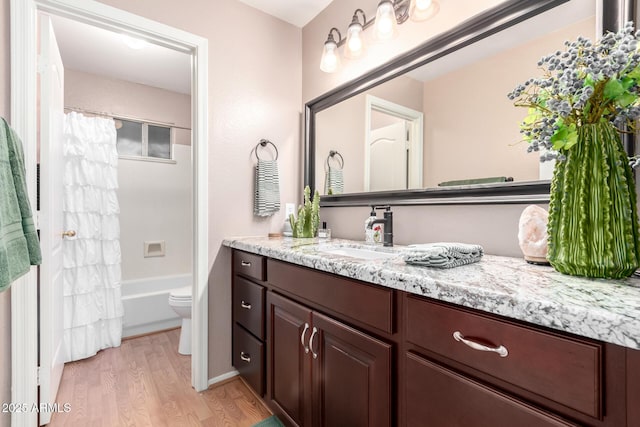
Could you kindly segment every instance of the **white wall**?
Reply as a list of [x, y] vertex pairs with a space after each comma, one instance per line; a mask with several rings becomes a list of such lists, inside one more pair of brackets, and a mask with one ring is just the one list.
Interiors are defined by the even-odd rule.
[[[120, 159], [118, 168], [120, 215], [122, 266], [122, 281], [190, 273], [192, 268], [191, 161], [190, 132], [186, 130], [174, 129], [177, 144], [173, 145], [176, 164], [136, 160]], [[67, 69], [65, 73], [65, 106], [108, 113], [117, 116], [140, 118], [186, 127], [190, 127], [190, 96], [148, 86]], [[165, 241], [165, 256], [144, 258], [144, 241]]]

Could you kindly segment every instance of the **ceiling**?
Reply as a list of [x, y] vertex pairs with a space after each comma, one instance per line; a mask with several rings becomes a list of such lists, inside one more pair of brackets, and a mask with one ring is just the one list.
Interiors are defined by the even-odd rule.
[[64, 66], [66, 68], [160, 88], [184, 94], [190, 94], [191, 84], [191, 58], [188, 54], [148, 43], [141, 49], [132, 49], [126, 43], [121, 34], [57, 16], [52, 16], [53, 27], [59, 47]]
[[238, 0], [243, 3], [301, 28], [303, 27], [322, 11], [326, 7], [334, 0]]
[[[128, 47], [121, 34], [61, 17], [51, 16], [54, 29], [65, 68], [156, 87], [180, 93], [189, 94], [191, 87], [191, 60], [190, 55], [167, 48], [147, 43], [145, 47], [138, 50]], [[320, 13], [333, 0], [238, 0], [244, 3], [301, 28]]]

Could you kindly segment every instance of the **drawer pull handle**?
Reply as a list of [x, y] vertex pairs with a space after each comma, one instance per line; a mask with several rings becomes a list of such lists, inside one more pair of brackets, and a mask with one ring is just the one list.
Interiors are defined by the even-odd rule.
[[309, 342], [309, 347], [313, 356], [314, 359], [317, 359], [318, 355], [318, 354], [313, 351], [313, 341], [315, 336], [318, 332], [318, 329], [315, 327], [313, 327], [312, 333]]
[[305, 322], [305, 325], [303, 331], [301, 335], [301, 339], [300, 340], [305, 352], [305, 354], [308, 354], [309, 352], [309, 347], [306, 346], [304, 340], [305, 342], [305, 335], [307, 331], [309, 328], [309, 324]]
[[250, 363], [251, 361], [250, 355], [243, 352], [241, 352], [240, 355], [241, 360], [245, 362]]
[[489, 347], [473, 341], [465, 338], [458, 330], [453, 333], [453, 338], [457, 341], [461, 342], [473, 349], [480, 351], [493, 352], [497, 353], [501, 357], [508, 357], [508, 352], [507, 348], [501, 345], [498, 347]]
[[251, 262], [243, 261], [241, 261], [241, 266], [246, 267], [251, 267]]
[[243, 299], [241, 302], [241, 308], [249, 310], [253, 307], [252, 306], [250, 303], [246, 303]]

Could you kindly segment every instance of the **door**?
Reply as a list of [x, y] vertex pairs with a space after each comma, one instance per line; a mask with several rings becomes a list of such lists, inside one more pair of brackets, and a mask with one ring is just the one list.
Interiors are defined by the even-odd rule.
[[378, 191], [408, 189], [409, 151], [406, 126], [406, 122], [403, 120], [400, 122], [370, 131], [369, 166], [369, 191]]
[[[50, 19], [47, 15], [40, 14], [40, 38], [41, 54], [39, 59], [40, 93], [40, 171], [41, 175], [40, 212], [40, 235], [43, 261], [40, 268], [39, 289], [39, 309], [40, 406], [52, 404], [55, 400], [63, 369], [65, 357], [62, 343], [63, 331], [63, 295], [62, 262], [63, 223], [62, 216], [63, 177], [62, 173], [63, 161], [62, 139], [64, 114], [63, 92], [64, 76], [63, 66]], [[51, 417], [51, 410], [40, 410], [40, 425], [48, 424]]]
[[319, 426], [326, 427], [343, 425], [353, 427], [387, 427], [392, 425], [391, 414], [392, 401], [391, 396], [391, 368], [392, 346], [321, 314], [313, 312], [313, 327], [319, 331], [317, 337], [312, 344], [310, 350], [315, 357], [312, 366], [314, 389], [313, 400], [314, 418]]
[[267, 370], [267, 398], [273, 406], [279, 409], [276, 414], [287, 419], [288, 424], [302, 426], [311, 426], [311, 356], [309, 348], [309, 342], [313, 333], [311, 325], [311, 311], [305, 307], [273, 293], [268, 291], [267, 301], [268, 325], [267, 337], [268, 341]]

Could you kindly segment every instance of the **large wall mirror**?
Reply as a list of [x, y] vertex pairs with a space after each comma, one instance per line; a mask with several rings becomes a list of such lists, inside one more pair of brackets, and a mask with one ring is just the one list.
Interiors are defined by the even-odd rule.
[[539, 162], [538, 156], [528, 153], [519, 131], [519, 125], [526, 113], [525, 109], [515, 107], [506, 95], [518, 84], [541, 73], [536, 64], [541, 57], [562, 48], [564, 41], [583, 36], [594, 40], [602, 28], [615, 30], [625, 2], [593, 0], [544, 0], [522, 1], [509, 0], [429, 40], [413, 51], [369, 73], [314, 100], [307, 104], [307, 149], [305, 183], [320, 191], [323, 206], [356, 205], [375, 203], [416, 204], [422, 203], [527, 202], [548, 200], [549, 186], [553, 165]]

